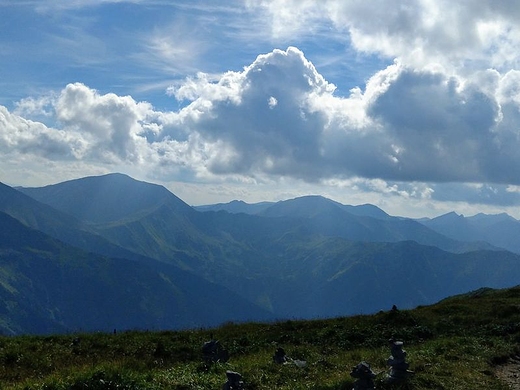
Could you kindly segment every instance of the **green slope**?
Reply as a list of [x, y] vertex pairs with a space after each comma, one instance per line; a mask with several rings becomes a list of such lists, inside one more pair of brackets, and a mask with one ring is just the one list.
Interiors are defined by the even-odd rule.
[[6, 214], [0, 212], [0, 330], [5, 334], [36, 333], [122, 329], [174, 329], [214, 325], [230, 320], [239, 321], [270, 318], [268, 313], [251, 304], [225, 288], [212, 284], [172, 266], [152, 262], [145, 264], [129, 260], [103, 257], [69, 246], [38, 231], [28, 228]]
[[[251, 303], [260, 305], [279, 318], [310, 318], [374, 312], [394, 305], [409, 308], [434, 302], [444, 297], [484, 286], [508, 287], [520, 280], [520, 257], [503, 251], [476, 251], [457, 254], [417, 243], [425, 243], [455, 250], [467, 247], [432, 231], [415, 221], [389, 217], [376, 218], [348, 213], [344, 206], [321, 197], [305, 197], [275, 204], [263, 212], [265, 216], [216, 212], [197, 212], [162, 187], [136, 181], [123, 175], [109, 175], [78, 180], [33, 190], [43, 198], [53, 199], [54, 205], [75, 212], [88, 207], [94, 216], [104, 215], [103, 211], [113, 208], [115, 213], [106, 213], [106, 219], [92, 218], [88, 226], [112, 244], [133, 253], [173, 265], [233, 291]], [[90, 194], [101, 193], [104, 197], [89, 203], [78, 195], [83, 191]], [[147, 194], [142, 200], [139, 194]]]
[[18, 190], [45, 204], [83, 221], [98, 223], [103, 223], [125, 219], [130, 219], [155, 209], [166, 202], [170, 205], [175, 204], [175, 209], [180, 213], [188, 213], [193, 211], [191, 208], [165, 188], [161, 186], [135, 180], [123, 174], [110, 174], [101, 176], [92, 176], [38, 188], [19, 188]]
[[[430, 389], [457, 390], [506, 390], [510, 387], [496, 375], [501, 365], [514, 362], [520, 351], [520, 287], [503, 290], [482, 289], [413, 310], [384, 311], [370, 316], [343, 317], [329, 320], [287, 321], [264, 324], [228, 324], [218, 328], [177, 332], [143, 332], [89, 333], [41, 337], [0, 337], [0, 379], [3, 389], [55, 389], [139, 389], [143, 390], [180, 389], [214, 390], [223, 387], [226, 369], [242, 373], [247, 389], [266, 390], [301, 390], [305, 389], [336, 390], [352, 389], [354, 380], [349, 374], [353, 366], [362, 361], [368, 362], [376, 373], [375, 384], [377, 389], [425, 390]], [[389, 369], [386, 361], [390, 354], [388, 338], [403, 340], [412, 375], [396, 386], [385, 382]], [[213, 336], [231, 353], [229, 361], [208, 367], [203, 364], [201, 346]], [[283, 347], [289, 356], [307, 362], [304, 368], [293, 364], [279, 365], [272, 362], [272, 355], [278, 346]]]

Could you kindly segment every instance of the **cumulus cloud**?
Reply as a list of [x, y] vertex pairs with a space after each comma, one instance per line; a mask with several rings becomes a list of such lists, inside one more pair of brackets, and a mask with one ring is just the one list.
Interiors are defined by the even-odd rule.
[[[496, 173], [487, 169], [496, 147], [493, 143], [496, 137], [495, 126], [499, 118], [499, 106], [495, 99], [483, 93], [477, 86], [469, 84], [461, 85], [460, 80], [438, 73], [417, 72], [404, 68], [388, 88], [372, 102], [368, 109], [369, 115], [375, 119], [384, 127], [386, 135], [392, 140], [393, 150], [391, 155], [394, 166], [389, 173], [392, 179], [435, 181], [464, 181], [497, 180], [492, 176]], [[514, 172], [508, 179], [514, 181]], [[517, 159], [514, 154], [510, 158]]]
[[293, 175], [311, 178], [317, 176], [315, 161], [320, 158], [319, 141], [325, 118], [323, 113], [313, 109], [310, 102], [314, 95], [330, 95], [335, 87], [326, 82], [310, 62], [305, 59], [302, 52], [294, 48], [290, 48], [286, 51], [276, 50], [266, 55], [262, 55], [242, 72], [228, 72], [215, 83], [202, 75], [171, 92], [178, 98], [189, 98], [194, 101], [184, 109], [185, 125], [199, 133], [210, 143], [219, 145], [220, 152], [208, 158], [208, 169], [216, 173], [240, 173], [245, 174], [266, 173], [276, 175]]
[[262, 56], [242, 72], [229, 72], [216, 81], [202, 75], [171, 91], [177, 98], [188, 98], [193, 102], [183, 110], [184, 125], [201, 136], [208, 144], [217, 145], [222, 152], [213, 154], [206, 160], [208, 169], [214, 173], [265, 174], [297, 177], [311, 182], [336, 177], [356, 176], [388, 180], [448, 182], [452, 181], [517, 183], [517, 169], [503, 169], [518, 162], [518, 157], [507, 121], [513, 112], [504, 116], [503, 103], [512, 104], [517, 113], [518, 103], [499, 96], [499, 92], [518, 84], [512, 75], [499, 79], [493, 74], [479, 77], [491, 79], [483, 88], [471, 80], [449, 75], [439, 70], [415, 70], [397, 63], [374, 75], [364, 90], [354, 89], [348, 98], [334, 97], [334, 86], [327, 82], [297, 48], [290, 48], [286, 51], [277, 50]]
[[381, 0], [368, 2], [355, 0], [349, 1], [325, 0], [317, 2], [310, 0], [264, 0], [260, 2], [248, 2], [249, 7], [257, 12], [263, 12], [270, 20], [271, 35], [275, 38], [282, 36], [287, 37], [297, 34], [304, 35], [306, 31], [313, 31], [325, 22], [332, 23], [337, 30], [348, 34], [354, 47], [360, 52], [375, 53], [394, 58], [399, 58], [408, 65], [424, 66], [433, 63], [441, 63], [445, 66], [459, 68], [477, 66], [481, 68], [491, 66], [505, 68], [519, 66], [519, 47], [520, 29], [517, 22], [520, 15], [520, 6], [515, 0], [507, 0], [499, 2], [490, 0], [448, 1], [412, 0], [398, 3]]
[[[31, 154], [48, 157], [53, 160], [76, 160], [101, 161], [106, 163], [127, 162], [137, 162], [148, 155], [147, 147], [141, 148], [148, 136], [157, 132], [160, 127], [160, 114], [155, 113], [150, 105], [145, 102], [136, 103], [130, 96], [121, 97], [114, 94], [101, 95], [96, 91], [80, 83], [68, 84], [55, 98], [43, 97], [39, 99], [25, 99], [18, 104], [15, 113], [11, 113], [4, 107], [0, 107], [0, 145], [7, 153]], [[42, 113], [46, 116], [53, 115], [56, 126], [48, 126], [41, 122], [23, 118], [20, 114], [39, 117]]]
[[[442, 199], [445, 193], [456, 199], [461, 187], [450, 187], [450, 182], [487, 183], [474, 190], [474, 201], [514, 202], [518, 199], [520, 134], [520, 72], [512, 71], [502, 75], [497, 71], [485, 71], [466, 78], [450, 73], [443, 68], [417, 69], [398, 62], [375, 74], [363, 88], [354, 88], [348, 97], [335, 97], [335, 86], [328, 82], [298, 48], [292, 47], [258, 56], [254, 62], [240, 71], [216, 75], [200, 74], [170, 87], [170, 95], [186, 104], [179, 111], [161, 112], [146, 102], [137, 102], [132, 97], [100, 93], [80, 83], [70, 84], [51, 98], [22, 100], [14, 114], [0, 106], [0, 149], [13, 155], [35, 155], [51, 160], [94, 161], [110, 165], [124, 164], [147, 167], [155, 176], [168, 177], [189, 181], [194, 178], [227, 177], [237, 181], [295, 179], [311, 183], [348, 183], [353, 188], [414, 199]], [[55, 117], [53, 126], [24, 118], [31, 113]]]
[[70, 84], [62, 91], [55, 105], [57, 119], [68, 130], [82, 135], [90, 145], [89, 152], [94, 153], [96, 158], [109, 159], [113, 156], [122, 159], [132, 161], [138, 158], [136, 148], [136, 139], [143, 131], [142, 122], [151, 108], [148, 103], [137, 103], [129, 96], [121, 97], [114, 94], [101, 95], [81, 84]]
[[4, 107], [0, 105], [0, 149], [3, 155], [15, 158], [21, 155], [33, 155], [50, 159], [58, 158], [64, 160], [75, 159], [75, 151], [82, 149], [82, 140], [69, 135], [65, 131], [48, 128], [44, 124], [25, 119], [17, 115], [11, 113]]
[[38, 98], [30, 97], [25, 98], [20, 101], [16, 103], [16, 107], [14, 113], [19, 116], [40, 117], [51, 117], [53, 114], [52, 106], [54, 98], [52, 95], [49, 95]]

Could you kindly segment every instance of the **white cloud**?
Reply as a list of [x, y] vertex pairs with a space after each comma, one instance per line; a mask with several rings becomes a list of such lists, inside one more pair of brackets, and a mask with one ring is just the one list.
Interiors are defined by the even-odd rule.
[[343, 1], [337, 0], [264, 0], [260, 2], [249, 2], [248, 6], [270, 18], [271, 33], [274, 38], [281, 36], [287, 37], [315, 30], [325, 23], [333, 23], [336, 29], [349, 34], [352, 44], [358, 51], [379, 54], [393, 58], [399, 58], [406, 64], [421, 67], [431, 63], [441, 63], [448, 67], [471, 67], [476, 64], [480, 67], [492, 66], [504, 69], [519, 66], [519, 56], [520, 28], [518, 24], [520, 9], [518, 2], [511, 0], [498, 2], [490, 0], [449, 1], [445, 0], [412, 0], [398, 3], [381, 0], [367, 2], [356, 0]]
[[[227, 145], [227, 152], [222, 156], [217, 154], [207, 161], [209, 170], [220, 173], [265, 174], [302, 176], [310, 178], [315, 176], [313, 163], [319, 156], [319, 135], [323, 127], [324, 114], [311, 109], [310, 100], [314, 94], [325, 95], [332, 93], [334, 87], [325, 81], [310, 62], [305, 59], [300, 51], [290, 47], [287, 51], [276, 50], [266, 55], [259, 56], [254, 63], [241, 72], [227, 72], [217, 83], [201, 76], [172, 91], [177, 98], [191, 98], [194, 102], [183, 110], [183, 115], [188, 121], [184, 124], [201, 134], [210, 143], [222, 142]], [[276, 95], [276, 110], [272, 110], [265, 102]]]
[[[469, 80], [442, 73], [440, 67], [435, 71], [416, 71], [400, 64], [395, 64], [378, 73], [368, 82], [365, 90], [355, 89], [348, 98], [334, 97], [334, 86], [326, 82], [299, 50], [290, 47], [286, 52], [278, 50], [260, 57], [242, 72], [228, 72], [218, 80], [201, 75], [170, 91], [179, 99], [185, 98], [194, 101], [180, 112], [185, 128], [200, 135], [206, 144], [219, 145], [226, 153], [206, 154], [206, 167], [214, 173], [227, 174], [291, 176], [311, 181], [317, 181], [329, 178], [355, 176], [406, 181], [483, 181], [516, 182], [518, 176], [515, 171], [496, 163], [496, 154], [501, 152], [503, 164], [514, 164], [519, 158], [513, 149], [517, 142], [501, 145], [501, 137], [507, 135], [508, 131], [498, 132], [506, 119], [496, 96], [497, 88], [503, 89], [512, 76], [499, 80], [494, 74], [482, 75], [480, 79], [488, 79], [484, 89]], [[276, 111], [264, 104], [276, 95]]]
[[101, 95], [81, 84], [69, 84], [61, 93], [55, 105], [56, 117], [63, 125], [65, 129], [81, 135], [89, 143], [89, 152], [93, 157], [109, 161], [115, 158], [131, 161], [138, 160], [136, 139], [145, 131], [141, 123], [152, 109], [148, 103], [136, 103], [130, 96], [120, 97], [114, 94]]
[[147, 68], [155, 68], [170, 75], [185, 74], [190, 74], [196, 72], [200, 64], [202, 56], [207, 50], [207, 45], [202, 35], [204, 30], [199, 21], [185, 20], [187, 16], [183, 15], [183, 18], [179, 16], [164, 26], [156, 26], [153, 31], [143, 34], [138, 37], [142, 51], [131, 55]]
[[64, 160], [74, 159], [77, 151], [83, 148], [82, 139], [73, 137], [62, 130], [58, 130], [46, 127], [44, 124], [25, 119], [17, 115], [11, 113], [4, 107], [0, 105], [0, 149], [5, 158], [8, 154], [12, 160], [24, 155], [32, 155], [49, 159], [53, 159], [58, 158]]
[[[375, 74], [363, 89], [353, 89], [348, 97], [335, 97], [335, 87], [326, 80], [300, 50], [292, 47], [261, 55], [242, 71], [211, 75], [201, 73], [169, 88], [170, 95], [189, 103], [177, 112], [159, 112], [146, 102], [136, 102], [132, 97], [100, 93], [80, 83], [70, 84], [53, 97], [29, 98], [20, 102], [15, 114], [2, 107], [0, 113], [0, 148], [16, 158], [33, 155], [53, 161], [67, 160], [109, 167], [127, 165], [137, 170], [153, 172], [154, 177], [188, 182], [195, 179], [264, 183], [288, 180], [348, 187], [356, 191], [417, 200], [460, 200], [463, 187], [450, 187], [449, 181], [487, 183], [474, 191], [470, 201], [511, 205], [517, 201], [517, 193], [511, 190], [520, 184], [520, 127], [520, 75], [515, 70], [502, 75], [497, 71], [484, 71], [467, 78], [453, 75], [441, 67], [418, 71], [398, 62]], [[55, 126], [22, 118], [31, 114], [54, 114]]]
[[10, 154], [45, 156], [53, 161], [68, 160], [80, 160], [113, 164], [123, 161], [130, 163], [138, 163], [149, 157], [149, 148], [146, 139], [153, 139], [154, 135], [160, 130], [162, 114], [154, 112], [150, 104], [143, 102], [138, 103], [128, 96], [121, 97], [114, 94], [102, 95], [80, 83], [67, 85], [55, 98], [43, 97], [39, 99], [25, 99], [17, 105], [18, 111], [27, 115], [39, 115], [45, 106], [44, 113], [48, 116], [51, 110], [57, 127], [50, 127], [40, 122], [25, 119], [18, 115], [12, 114], [4, 107], [0, 106], [0, 145]]
[[38, 98], [30, 97], [25, 98], [15, 104], [15, 109], [13, 113], [21, 117], [50, 117], [53, 115], [53, 111], [52, 106], [55, 98], [52, 93], [49, 95], [43, 96]]
[[[222, 201], [225, 192], [263, 200], [266, 194], [297, 196], [316, 191], [340, 200], [404, 208], [427, 204], [433, 212], [465, 202], [506, 209], [520, 203], [520, 23], [520, 3], [515, 1], [467, 0], [412, 0], [404, 2], [345, 0], [265, 0], [214, 4], [208, 1], [126, 0], [0, 0], [0, 7], [19, 16], [29, 30], [22, 34], [12, 17], [6, 25], [6, 39], [0, 44], [5, 54], [4, 104], [12, 108], [0, 107], [0, 173], [5, 179], [18, 170], [20, 178], [54, 179], [49, 171], [65, 179], [117, 170], [160, 181], [182, 181], [188, 190], [197, 180]], [[295, 45], [304, 48], [310, 62], [298, 48], [268, 51]], [[41, 97], [32, 92], [63, 88]], [[163, 95], [165, 83], [173, 84]], [[143, 99], [159, 104], [159, 110]], [[119, 18], [110, 19], [117, 10]]]

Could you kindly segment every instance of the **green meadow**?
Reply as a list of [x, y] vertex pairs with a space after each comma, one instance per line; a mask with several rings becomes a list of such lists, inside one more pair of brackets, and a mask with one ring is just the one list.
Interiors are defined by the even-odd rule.
[[[362, 361], [368, 362], [376, 375], [376, 389], [509, 389], [495, 375], [495, 368], [520, 352], [520, 287], [502, 290], [483, 289], [412, 310], [384, 311], [376, 314], [329, 319], [280, 321], [271, 323], [228, 323], [217, 328], [177, 331], [152, 331], [140, 330], [111, 333], [95, 333], [39, 336], [29, 335], [0, 338], [0, 388], [22, 390], [51, 389], [55, 390], [74, 389], [212, 390], [220, 389], [226, 380], [226, 369], [242, 373], [247, 390], [304, 389], [327, 390], [351, 389], [355, 379], [349, 375], [353, 367]], [[389, 369], [386, 362], [391, 353], [387, 343], [392, 337], [403, 341], [412, 373], [405, 382], [398, 384], [385, 383]], [[202, 357], [202, 344], [212, 338], [218, 339], [231, 355], [229, 361], [205, 364]], [[290, 363], [281, 365], [273, 362], [272, 357], [277, 347], [282, 347], [291, 358], [306, 361], [304, 368]]]

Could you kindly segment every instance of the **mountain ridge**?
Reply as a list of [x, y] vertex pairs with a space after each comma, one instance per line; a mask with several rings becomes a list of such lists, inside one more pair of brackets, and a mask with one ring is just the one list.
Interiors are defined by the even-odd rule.
[[[373, 205], [350, 206], [319, 196], [304, 197], [263, 205], [264, 209], [255, 211], [246, 204], [235, 204], [249, 212], [229, 212], [223, 209], [201, 211], [188, 205], [163, 187], [135, 180], [125, 175], [104, 175], [23, 191], [10, 190], [12, 202], [6, 201], [2, 207], [19, 216], [39, 212], [46, 226], [54, 221], [66, 227], [65, 216], [77, 227], [68, 231], [71, 244], [107, 256], [107, 252], [90, 246], [81, 228], [118, 251], [119, 265], [112, 272], [122, 272], [126, 260], [136, 261], [149, 272], [161, 272], [162, 268], [175, 269], [186, 278], [195, 278], [192, 286], [183, 285], [201, 299], [204, 295], [203, 281], [225, 288], [248, 304], [249, 309], [268, 318], [302, 318], [325, 317], [374, 312], [394, 304], [404, 308], [432, 303], [448, 294], [455, 294], [487, 284], [495, 288], [506, 287], [520, 278], [520, 256], [484, 242], [457, 241], [424, 225], [423, 221], [391, 216]], [[208, 313], [215, 321], [231, 314], [214, 306]], [[45, 233], [59, 239], [64, 238], [63, 229], [48, 229]], [[35, 200], [27, 201], [27, 193], [54, 206], [45, 205]], [[106, 197], [89, 199], [85, 194], [108, 193]], [[136, 193], [151, 195], [143, 201]], [[183, 308], [193, 305], [184, 299]], [[104, 213], [113, 208], [113, 213]]]
[[7, 214], [0, 212], [0, 257], [1, 261], [0, 286], [0, 301], [4, 306], [0, 308], [0, 331], [5, 334], [83, 331], [145, 329], [179, 329], [193, 327], [215, 326], [227, 321], [267, 320], [272, 318], [270, 314], [239, 297], [230, 291], [166, 264], [145, 265], [135, 261], [98, 256], [67, 245], [37, 230], [29, 228]]
[[[92, 223], [108, 223], [123, 219], [133, 218], [134, 213], [140, 214], [149, 209], [154, 209], [167, 202], [183, 212], [188, 213], [192, 210], [188, 205], [162, 186], [135, 180], [126, 175], [115, 173], [99, 176], [91, 176], [42, 187], [30, 188], [20, 187], [18, 190], [41, 202], [81, 220]], [[130, 192], [132, 196], [125, 196]]]
[[458, 240], [466, 240], [471, 239], [488, 242], [497, 247], [517, 253], [520, 253], [520, 244], [517, 238], [520, 233], [520, 221], [505, 213], [490, 215], [481, 213], [468, 217], [451, 212], [432, 219], [420, 219], [420, 223], [440, 233]]

